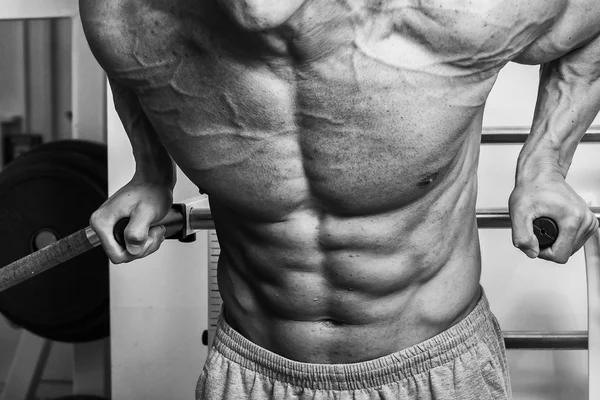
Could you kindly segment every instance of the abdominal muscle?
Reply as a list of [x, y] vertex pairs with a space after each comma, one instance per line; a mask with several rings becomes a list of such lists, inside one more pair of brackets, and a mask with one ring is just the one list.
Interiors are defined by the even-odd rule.
[[211, 208], [221, 244], [218, 278], [226, 321], [245, 337], [260, 346], [292, 360], [315, 363], [350, 363], [368, 360], [387, 355], [423, 341], [449, 328], [470, 312], [479, 299], [480, 256], [475, 215], [477, 139], [476, 133], [466, 140], [450, 169], [440, 182], [420, 198], [405, 206], [379, 213], [340, 215], [311, 198], [304, 199], [295, 210], [274, 222], [251, 220], [211, 197]]

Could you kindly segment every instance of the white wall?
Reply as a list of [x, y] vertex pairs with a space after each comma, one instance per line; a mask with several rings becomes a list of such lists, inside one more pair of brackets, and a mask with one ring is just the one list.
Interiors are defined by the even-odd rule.
[[[78, 19], [73, 25], [70, 18], [55, 18], [31, 20], [0, 20], [0, 122], [20, 116], [23, 120], [23, 133], [41, 134], [45, 142], [73, 137], [72, 121], [66, 114], [73, 111], [72, 92], [72, 26], [81, 29]], [[97, 79], [97, 65], [83, 69], [88, 87], [86, 91], [91, 98], [101, 99], [93, 101], [83, 99], [84, 106], [90, 108], [104, 103], [103, 88], [104, 81]], [[91, 130], [90, 126], [99, 126], [96, 120], [105, 117], [95, 112], [87, 112], [91, 120], [84, 129]], [[87, 135], [87, 139], [105, 141], [104, 132], [100, 134], [96, 132]], [[83, 59], [96, 63], [92, 55], [84, 54]]]
[[25, 113], [25, 74], [24, 61], [25, 57], [24, 52], [24, 21], [1, 21], [0, 26], [0, 64], [0, 121], [7, 120], [15, 116], [23, 116]]

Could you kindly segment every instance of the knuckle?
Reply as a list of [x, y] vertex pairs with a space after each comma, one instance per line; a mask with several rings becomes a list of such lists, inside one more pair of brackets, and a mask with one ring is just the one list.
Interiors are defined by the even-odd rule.
[[89, 222], [90, 226], [94, 228], [96, 227], [100, 227], [103, 219], [98, 211], [95, 211], [90, 217]]
[[559, 264], [561, 264], [563, 265], [567, 263], [569, 258], [570, 257], [556, 257], [554, 261]]
[[159, 249], [157, 248], [153, 246], [154, 247], [150, 247], [146, 253], [145, 252], [144, 257], [148, 256], [154, 253]]
[[540, 259], [542, 259], [548, 261], [553, 261], [551, 257], [550, 257], [546, 254], [543, 252], [541, 252], [538, 257]]
[[562, 264], [563, 265], [567, 263], [570, 257], [570, 254], [559, 254], [555, 253], [548, 256], [547, 260], [554, 262], [558, 264]]
[[163, 243], [161, 242], [165, 240], [165, 238], [164, 234], [162, 230], [157, 230], [159, 231], [154, 231], [152, 235], [153, 240], [158, 244]]
[[530, 247], [531, 243], [531, 239], [528, 237], [515, 237], [514, 239], [513, 237], [513, 242], [514, 246], [520, 249], [526, 249]]
[[127, 241], [133, 243], [140, 244], [146, 241], [147, 237], [147, 235], [144, 231], [130, 229], [125, 231], [125, 237]]
[[585, 218], [587, 213], [582, 209], [578, 207], [574, 207], [570, 210], [569, 214], [572, 219], [577, 223], [581, 223], [584, 219]]
[[109, 254], [108, 256], [111, 263], [116, 264], [120, 264], [125, 262], [125, 260], [123, 258], [123, 257], [113, 254]]
[[574, 217], [572, 217], [562, 222], [562, 227], [563, 231], [568, 232], [575, 232], [579, 230], [579, 229], [582, 225], [582, 220], [578, 219]]

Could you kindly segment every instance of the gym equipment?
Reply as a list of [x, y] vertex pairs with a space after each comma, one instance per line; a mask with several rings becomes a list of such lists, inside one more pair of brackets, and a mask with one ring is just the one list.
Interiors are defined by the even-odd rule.
[[[0, 269], [0, 293], [26, 280], [32, 279], [39, 274], [86, 252], [98, 246], [100, 242], [96, 234], [89, 226], [78, 231], [28, 255]], [[165, 236], [170, 239], [178, 239], [184, 241], [196, 231], [202, 229], [212, 229], [214, 225], [210, 211], [199, 205], [206, 204], [206, 198], [199, 198], [189, 202], [174, 204], [166, 217], [154, 225], [164, 225], [167, 229]], [[115, 225], [115, 238], [123, 245], [123, 230], [128, 221], [124, 218]]]
[[[11, 162], [0, 175], [0, 238], [3, 250], [0, 254], [0, 266], [39, 250], [87, 224], [91, 213], [107, 199], [107, 166], [105, 145], [89, 142], [68, 140], [49, 143], [38, 147]], [[0, 293], [0, 311], [12, 322], [38, 335], [53, 340], [67, 342], [93, 341], [109, 335], [109, 307], [108, 260], [102, 249], [97, 249], [61, 265], [43, 276], [37, 276], [18, 286]]]

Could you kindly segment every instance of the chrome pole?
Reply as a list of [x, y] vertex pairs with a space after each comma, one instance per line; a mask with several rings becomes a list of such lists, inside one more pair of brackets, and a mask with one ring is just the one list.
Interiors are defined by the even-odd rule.
[[[477, 223], [479, 228], [511, 228], [511, 222], [509, 214], [506, 209], [482, 209], [477, 211]], [[591, 207], [590, 210], [595, 214], [596, 218], [600, 221], [600, 207]]]
[[531, 332], [507, 331], [503, 333], [505, 344], [507, 349], [554, 350], [588, 350], [588, 333], [585, 331], [559, 332]]
[[193, 208], [189, 211], [190, 215], [190, 226], [192, 230], [205, 230], [214, 229], [214, 223], [210, 209], [206, 208]]
[[588, 369], [589, 391], [589, 399], [596, 399], [600, 398], [600, 359], [600, 236], [597, 231], [584, 245], [587, 281], [588, 301]]
[[[509, 214], [506, 209], [483, 209], [477, 211], [477, 223], [479, 228], [511, 228], [511, 222]], [[190, 224], [193, 230], [214, 229], [214, 224], [210, 210], [206, 208], [193, 208], [190, 212]], [[592, 207], [591, 209], [600, 221], [600, 207]]]

